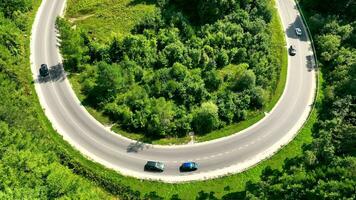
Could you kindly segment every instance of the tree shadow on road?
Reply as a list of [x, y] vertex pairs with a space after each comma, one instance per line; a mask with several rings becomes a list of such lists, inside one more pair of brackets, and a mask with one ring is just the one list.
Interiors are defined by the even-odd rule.
[[[305, 30], [301, 19], [298, 16], [294, 21], [293, 23], [289, 24], [287, 28], [286, 29], [286, 34], [288, 38], [299, 39], [301, 41], [307, 41], [307, 30]], [[302, 30], [302, 34], [301, 36], [297, 36], [296, 31], [295, 33], [295, 28], [300, 28]]]
[[138, 153], [139, 151], [143, 151], [144, 149], [148, 149], [149, 147], [150, 146], [142, 142], [138, 141], [135, 142], [131, 143], [130, 143], [127, 148], [127, 152], [130, 153]]

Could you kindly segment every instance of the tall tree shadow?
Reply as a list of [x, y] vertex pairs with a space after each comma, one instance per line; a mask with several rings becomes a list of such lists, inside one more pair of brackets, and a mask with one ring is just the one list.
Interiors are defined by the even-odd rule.
[[[303, 23], [300, 17], [296, 17], [293, 23], [289, 24], [286, 30], [286, 35], [287, 33], [288, 38], [299, 39], [301, 41], [307, 41], [308, 37], [307, 36], [308, 33], [306, 29], [304, 29]], [[295, 29], [296, 28], [300, 28], [302, 31], [302, 35], [300, 36], [297, 35]]]
[[127, 148], [126, 151], [129, 153], [138, 153], [139, 151], [143, 151], [144, 149], [148, 149], [149, 147], [150, 146], [142, 142], [138, 141], [135, 142], [131, 143], [130, 143]]

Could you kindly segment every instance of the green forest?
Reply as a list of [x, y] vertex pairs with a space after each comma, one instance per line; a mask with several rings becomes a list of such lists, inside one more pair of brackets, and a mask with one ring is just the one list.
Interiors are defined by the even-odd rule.
[[156, 2], [157, 12], [145, 16], [133, 29], [129, 35], [121, 37], [114, 37], [107, 43], [95, 40], [87, 30], [80, 30], [80, 27], [72, 28], [72, 24], [64, 19], [59, 19], [57, 23], [61, 34], [61, 49], [66, 70], [74, 74], [79, 73], [82, 92], [85, 96], [83, 103], [101, 111], [122, 129], [127, 132], [141, 133], [150, 138], [183, 137], [192, 131], [196, 134], [201, 135], [246, 119], [246, 113], [261, 110], [270, 99], [275, 90], [281, 68], [281, 64], [271, 45], [271, 31], [268, 27], [272, 17], [271, 5], [267, 0], [249, 1], [221, 0], [197, 1], [171, 0], [161, 0]]
[[[63, 141], [52, 128], [40, 107], [33, 85], [29, 59], [29, 48], [31, 24], [40, 1], [22, 0], [1, 0], [0, 5], [0, 199], [113, 199], [115, 195], [120, 199], [165, 199], [154, 192], [144, 195], [122, 185], [122, 179], [130, 179], [119, 175], [102, 167], [90, 167], [90, 161], [82, 161], [78, 154], [70, 154], [71, 150], [69, 145], [62, 145]], [[226, 194], [218, 198], [214, 192], [202, 188], [198, 195], [191, 198], [200, 200], [209, 199], [292, 199], [356, 199], [356, 188], [356, 65], [356, 4], [351, 0], [302, 0], [300, 2], [313, 36], [318, 58], [319, 72], [323, 79], [321, 86], [322, 102], [316, 106], [319, 121], [313, 125], [313, 142], [304, 146], [303, 155], [285, 161], [282, 169], [265, 168], [259, 181], [249, 181], [244, 190], [235, 192], [233, 187], [224, 189]], [[102, 67], [107, 72], [114, 71], [119, 77], [124, 76], [125, 71], [119, 71], [113, 66], [121, 66], [123, 62], [132, 62], [124, 59], [118, 62], [111, 62], [106, 51], [107, 46], [97, 44], [95, 48], [87, 45], [92, 43], [83, 36], [74, 32], [72, 36], [82, 42], [83, 46], [73, 46], [73, 57], [70, 62], [78, 63], [78, 68], [73, 70], [83, 70], [87, 67], [98, 76], [99, 70], [92, 66]], [[206, 19], [200, 19], [198, 11], [195, 16], [185, 16], [192, 26], [199, 26], [203, 22], [207, 26], [213, 26], [211, 21], [230, 11], [222, 10]], [[102, 56], [103, 60], [97, 61], [97, 65], [90, 64], [91, 57], [87, 53], [91, 47], [96, 55]], [[208, 110], [214, 110], [214, 100], [201, 103]], [[187, 12], [181, 2], [175, 0], [176, 6]], [[90, 80], [89, 89], [96, 87], [96, 80]], [[257, 72], [252, 70], [256, 78], [255, 87], [259, 87]], [[180, 193], [167, 199], [180, 199]], [[111, 44], [121, 44], [122, 40], [113, 40]], [[134, 31], [155, 29], [141, 27]], [[118, 102], [119, 97], [115, 95], [113, 102]], [[198, 3], [197, 6], [189, 9], [201, 9]], [[217, 119], [221, 124], [223, 120], [218, 115]], [[186, 66], [188, 72], [195, 71]], [[155, 102], [164, 101], [158, 97]], [[138, 35], [129, 37], [147, 37]], [[176, 185], [174, 187], [184, 187], [184, 185]], [[167, 4], [161, 1], [163, 7]]]
[[56, 144], [51, 137], [53, 131], [45, 118], [32, 85], [32, 77], [30, 69], [29, 54], [29, 50], [30, 32], [33, 18], [40, 1], [22, 0], [1, 0], [0, 3], [0, 199], [54, 199], [58, 198], [69, 199], [108, 199], [112, 197], [105, 191], [89, 181], [74, 173], [64, 164]]

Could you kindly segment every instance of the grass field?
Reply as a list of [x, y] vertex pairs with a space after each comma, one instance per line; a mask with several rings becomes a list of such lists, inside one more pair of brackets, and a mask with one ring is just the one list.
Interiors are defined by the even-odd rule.
[[77, 25], [89, 31], [99, 40], [103, 41], [107, 41], [114, 36], [122, 36], [129, 33], [134, 26], [143, 16], [155, 13], [156, 8], [155, 8], [154, 4], [149, 4], [139, 3], [145, 1], [133, 0], [68, 0], [67, 4], [66, 17]]
[[[144, 15], [153, 14], [156, 10], [154, 4], [148, 4], [138, 3], [143, 1], [121, 0], [120, 1], [104, 0], [99, 1], [89, 0], [69, 0], [66, 13], [66, 17], [79, 27], [89, 31], [97, 38], [103, 41], [107, 41], [115, 35], [122, 36], [128, 34], [135, 24], [137, 24]], [[277, 58], [280, 69], [277, 83], [274, 90], [270, 96], [270, 100], [261, 111], [252, 111], [247, 114], [247, 119], [238, 123], [227, 126], [219, 130], [216, 130], [207, 134], [199, 136], [195, 136], [194, 140], [197, 142], [203, 142], [231, 135], [249, 127], [263, 118], [265, 112], [268, 112], [275, 106], [283, 92], [285, 87], [288, 63], [286, 45], [280, 21], [276, 10], [273, 15], [272, 21], [269, 25], [269, 30], [272, 30], [272, 45], [274, 48], [273, 56]], [[188, 136], [180, 138], [165, 138], [152, 140], [139, 133], [129, 133], [122, 130], [118, 126], [113, 126], [112, 131], [132, 139], [154, 144], [166, 145], [173, 144], [184, 144], [189, 142], [191, 138]], [[113, 122], [101, 112], [94, 109], [87, 105], [86, 108], [91, 115], [103, 124], [107, 126], [112, 126]], [[81, 92], [81, 85], [79, 84], [80, 74], [74, 74], [69, 77], [73, 88], [79, 99], [82, 100], [86, 97]], [[271, 7], [275, 4], [271, 2]]]

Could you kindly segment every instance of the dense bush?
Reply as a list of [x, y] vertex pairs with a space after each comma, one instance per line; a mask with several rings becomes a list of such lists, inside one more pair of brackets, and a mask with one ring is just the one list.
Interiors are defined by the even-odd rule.
[[[72, 29], [70, 23], [60, 19], [57, 24], [61, 31], [62, 45], [62, 53], [65, 59], [65, 67], [69, 70], [82, 73], [83, 93], [88, 97], [85, 101], [97, 109], [102, 110], [124, 129], [133, 132], [142, 132], [147, 136], [155, 137], [178, 136], [183, 136], [192, 131], [202, 134], [210, 132], [218, 128], [243, 120], [249, 110], [261, 109], [270, 97], [277, 80], [277, 75], [280, 68], [273, 57], [270, 48], [271, 32], [266, 28], [271, 19], [271, 11], [268, 7], [268, 1], [260, 0], [256, 2], [228, 0], [191, 1], [179, 0], [161, 0], [156, 3], [160, 10], [153, 16], [148, 16], [134, 29], [130, 35], [120, 38], [113, 38], [109, 44], [104, 45], [87, 36], [86, 30]], [[215, 105], [212, 113], [198, 110], [203, 108], [208, 102]], [[204, 126], [198, 124], [204, 121]]]

